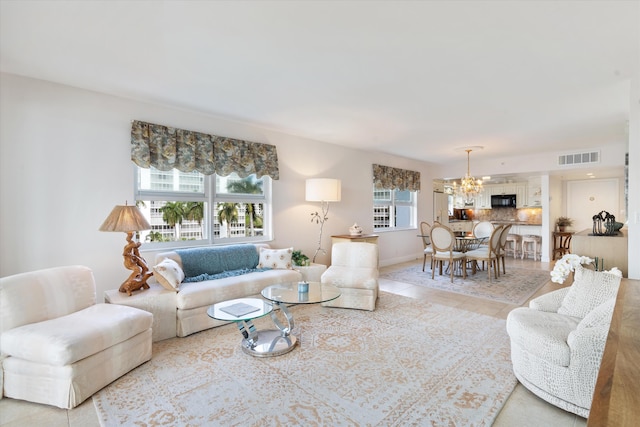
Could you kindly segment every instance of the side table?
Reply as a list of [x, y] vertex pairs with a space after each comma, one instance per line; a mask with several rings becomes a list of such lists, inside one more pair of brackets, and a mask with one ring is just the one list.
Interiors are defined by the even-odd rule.
[[343, 242], [363, 242], [377, 244], [379, 235], [373, 234], [363, 234], [353, 235], [348, 234], [344, 235], [332, 235], [332, 244]]
[[568, 232], [559, 232], [553, 231], [553, 247], [552, 260], [556, 260], [556, 255], [559, 259], [566, 254], [571, 253], [571, 240], [574, 233]]
[[130, 296], [121, 292], [117, 289], [105, 291], [104, 296], [105, 302], [109, 303], [129, 306], [141, 309], [149, 312], [153, 314], [152, 332], [152, 342], [159, 341], [177, 336], [177, 324], [176, 313], [177, 295], [175, 291], [170, 291], [156, 283], [149, 283], [150, 288], [145, 290], [136, 291]]

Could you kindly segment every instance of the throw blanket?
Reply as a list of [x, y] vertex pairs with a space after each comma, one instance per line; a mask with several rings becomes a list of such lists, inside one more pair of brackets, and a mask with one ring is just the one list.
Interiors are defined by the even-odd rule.
[[259, 258], [255, 245], [243, 244], [245, 245], [235, 245], [215, 247], [180, 249], [175, 251], [181, 257], [185, 278], [195, 277], [204, 274], [213, 275], [230, 271], [255, 268], [258, 264]]
[[255, 268], [253, 269], [243, 269], [231, 271], [228, 271], [212, 275], [204, 273], [197, 276], [191, 277], [186, 277], [183, 282], [184, 283], [198, 282], [202, 281], [213, 280], [222, 278], [231, 277], [242, 275], [254, 272], [261, 272], [271, 270], [270, 268]]

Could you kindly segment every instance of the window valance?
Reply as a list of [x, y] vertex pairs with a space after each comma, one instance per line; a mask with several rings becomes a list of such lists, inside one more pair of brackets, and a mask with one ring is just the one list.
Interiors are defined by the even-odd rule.
[[276, 147], [272, 145], [252, 142], [174, 128], [140, 121], [133, 120], [131, 130], [131, 160], [140, 167], [147, 168], [153, 167], [162, 171], [167, 171], [175, 168], [183, 172], [197, 171], [206, 175], [217, 174], [221, 176], [226, 176], [234, 172], [242, 178], [255, 173], [258, 178], [267, 175], [275, 180], [279, 180], [279, 173]]
[[373, 164], [373, 180], [376, 189], [398, 190], [403, 191], [407, 190], [412, 191], [420, 191], [420, 172], [380, 165]]

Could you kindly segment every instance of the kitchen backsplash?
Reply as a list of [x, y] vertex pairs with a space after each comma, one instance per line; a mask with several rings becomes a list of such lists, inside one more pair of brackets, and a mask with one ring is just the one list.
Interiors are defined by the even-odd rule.
[[526, 222], [534, 224], [541, 224], [542, 220], [542, 208], [519, 208], [521, 209], [504, 207], [505, 208], [483, 209], [468, 209], [464, 210], [460, 209], [454, 209], [454, 215], [455, 219], [463, 219], [463, 210], [466, 215], [466, 219], [480, 221], [513, 221]]

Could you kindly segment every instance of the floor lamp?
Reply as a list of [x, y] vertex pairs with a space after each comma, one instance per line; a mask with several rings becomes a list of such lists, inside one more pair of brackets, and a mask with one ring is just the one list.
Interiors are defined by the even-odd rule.
[[146, 262], [140, 254], [138, 249], [141, 243], [133, 240], [133, 236], [134, 232], [151, 229], [151, 226], [136, 206], [120, 205], [114, 207], [109, 215], [99, 229], [100, 231], [115, 232], [123, 232], [127, 233], [126, 242], [123, 253], [124, 259], [124, 266], [132, 272], [128, 278], [123, 282], [119, 289], [120, 292], [126, 292], [130, 297], [132, 292], [141, 288], [148, 289], [149, 285], [146, 282], [153, 272], [149, 270]]
[[322, 246], [322, 236], [324, 224], [328, 219], [329, 202], [339, 202], [341, 199], [341, 181], [338, 179], [322, 178], [306, 179], [305, 200], [312, 202], [320, 202], [320, 210], [311, 214], [311, 221], [320, 225], [318, 245], [311, 262], [315, 262], [316, 257], [319, 252], [326, 253]]

